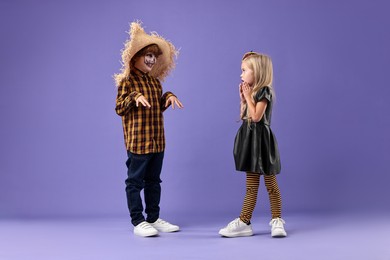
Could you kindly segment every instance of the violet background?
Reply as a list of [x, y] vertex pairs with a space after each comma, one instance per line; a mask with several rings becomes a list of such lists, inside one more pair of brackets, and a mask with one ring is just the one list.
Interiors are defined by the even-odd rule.
[[[120, 117], [114, 111], [116, 92], [112, 76], [120, 70], [120, 53], [132, 20], [141, 20], [147, 32], [156, 31], [180, 48], [176, 69], [163, 84], [165, 90], [173, 91], [186, 107], [182, 110], [168, 110], [165, 114], [167, 147], [162, 175], [163, 183], [162, 216], [181, 221], [211, 217], [229, 219], [239, 213], [245, 189], [244, 174], [235, 172], [232, 151], [234, 137], [239, 126], [238, 88], [241, 56], [247, 51], [253, 50], [269, 54], [273, 59], [277, 100], [274, 107], [272, 128], [277, 137], [281, 151], [282, 171], [278, 178], [282, 193], [285, 215], [301, 212], [388, 212], [390, 141], [390, 112], [388, 79], [390, 64], [389, 1], [316, 1], [303, 0], [249, 1], [156, 1], [20, 1], [1, 0], [0, 5], [0, 143], [0, 218], [83, 217], [106, 217], [127, 216], [125, 196], [126, 158]], [[256, 211], [268, 214], [267, 199], [263, 183]]]

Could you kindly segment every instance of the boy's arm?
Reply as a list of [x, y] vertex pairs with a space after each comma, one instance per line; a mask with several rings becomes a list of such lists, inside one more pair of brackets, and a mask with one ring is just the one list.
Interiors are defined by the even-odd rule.
[[142, 94], [135, 91], [130, 92], [130, 91], [125, 81], [118, 87], [118, 92], [116, 100], [116, 105], [115, 109], [116, 113], [120, 116], [124, 116], [127, 113], [136, 105], [136, 101], [135, 100], [142, 95]]

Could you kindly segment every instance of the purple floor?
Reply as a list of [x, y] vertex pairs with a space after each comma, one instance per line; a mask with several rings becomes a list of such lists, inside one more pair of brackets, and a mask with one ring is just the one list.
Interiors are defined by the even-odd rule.
[[144, 238], [134, 236], [127, 219], [31, 220], [0, 220], [0, 260], [63, 260], [81, 259], [85, 260], [154, 259], [258, 259], [319, 260], [323, 259], [330, 260], [340, 259], [345, 260], [353, 259], [378, 260], [390, 260], [390, 215], [383, 215], [375, 217], [344, 215], [334, 215], [302, 214], [285, 216], [288, 237], [280, 239], [271, 238], [267, 218], [255, 218], [252, 222], [255, 234], [251, 237], [239, 238], [220, 238], [217, 231], [231, 219], [214, 219], [208, 223], [204, 222], [180, 223], [182, 230], [176, 233], [162, 234], [158, 237]]

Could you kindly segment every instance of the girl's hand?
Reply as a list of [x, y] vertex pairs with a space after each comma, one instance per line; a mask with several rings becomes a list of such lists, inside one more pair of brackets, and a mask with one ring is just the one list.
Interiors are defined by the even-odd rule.
[[239, 87], [239, 91], [240, 99], [241, 103], [245, 103], [246, 102], [245, 99], [243, 92], [242, 85], [243, 87], [243, 83], [240, 83]]
[[172, 105], [172, 109], [175, 109], [175, 104], [176, 104], [178, 108], [183, 108], [183, 107], [182, 103], [178, 100], [176, 96], [170, 96], [167, 100], [165, 106], [166, 107], [167, 107], [171, 104]]
[[147, 100], [142, 94], [141, 96], [139, 96], [136, 100], [136, 105], [138, 108], [139, 104], [140, 103], [145, 107], [146, 107], [150, 108], [151, 106]]
[[241, 84], [242, 94], [247, 101], [250, 100], [251, 100], [252, 87], [250, 87], [250, 85], [246, 82], [244, 82]]

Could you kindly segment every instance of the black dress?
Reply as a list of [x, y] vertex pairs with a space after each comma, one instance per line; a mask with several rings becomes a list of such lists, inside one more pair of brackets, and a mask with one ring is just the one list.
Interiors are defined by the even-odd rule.
[[268, 87], [264, 87], [259, 90], [255, 97], [255, 103], [259, 102], [265, 98], [268, 102], [265, 113], [260, 121], [256, 123], [251, 122], [249, 125], [248, 120], [244, 120], [236, 135], [234, 145], [234, 155], [236, 170], [241, 171], [261, 174], [262, 175], [275, 175], [279, 173], [281, 168], [278, 147], [276, 139], [270, 127], [272, 110], [272, 95]]

